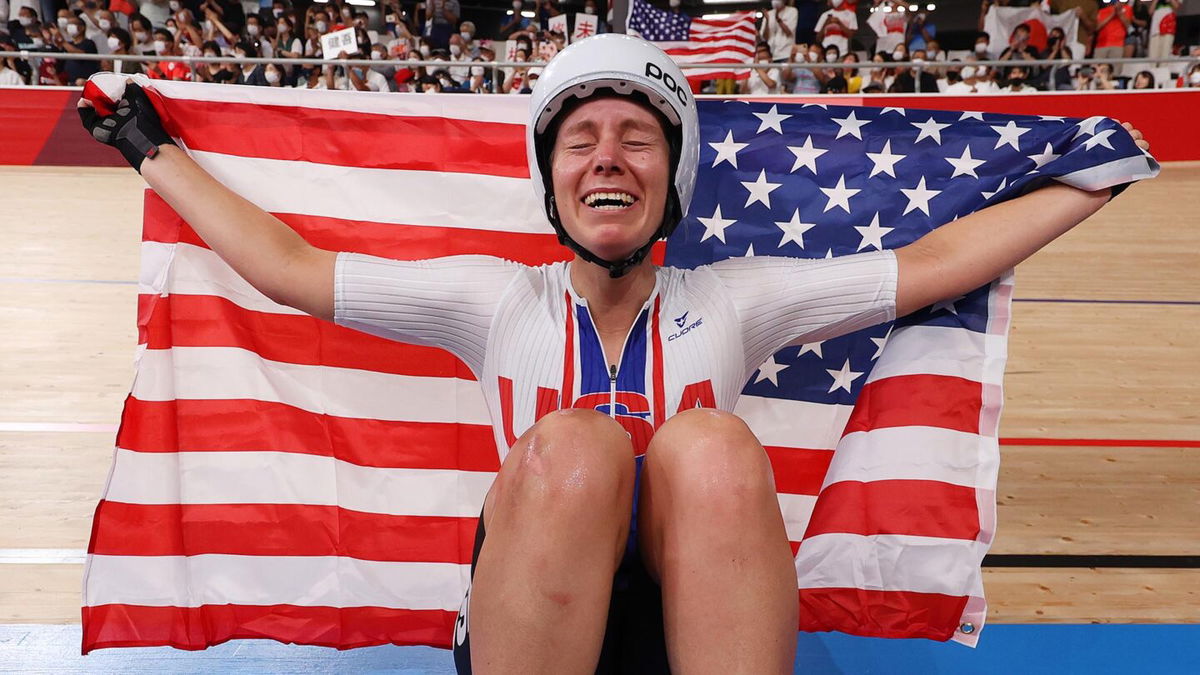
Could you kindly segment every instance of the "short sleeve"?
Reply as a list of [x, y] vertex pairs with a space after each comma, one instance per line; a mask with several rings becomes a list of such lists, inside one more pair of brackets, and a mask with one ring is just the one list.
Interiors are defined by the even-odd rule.
[[811, 260], [780, 257], [753, 257], [729, 259], [710, 266], [727, 290], [736, 310], [741, 327], [747, 372], [757, 367], [773, 353], [788, 344], [826, 340], [895, 319], [898, 266], [893, 251], [878, 251], [827, 259]]
[[354, 253], [338, 253], [335, 269], [334, 319], [337, 324], [397, 341], [444, 348], [458, 356], [477, 374], [481, 373], [491, 324], [504, 293], [524, 266], [490, 256], [457, 256], [414, 261], [401, 261]]

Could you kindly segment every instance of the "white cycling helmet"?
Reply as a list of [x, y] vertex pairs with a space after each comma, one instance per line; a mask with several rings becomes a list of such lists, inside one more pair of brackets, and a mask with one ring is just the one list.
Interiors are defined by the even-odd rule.
[[[535, 192], [560, 240], [587, 261], [606, 267], [612, 277], [620, 277], [642, 260], [656, 241], [668, 237], [686, 214], [694, 188], [698, 164], [699, 136], [696, 102], [681, 69], [658, 47], [638, 37], [610, 33], [584, 39], [569, 46], [546, 66], [532, 94], [526, 136], [530, 174]], [[555, 120], [575, 105], [599, 92], [603, 95], [629, 95], [650, 106], [661, 118], [671, 150], [671, 179], [673, 187], [668, 196], [663, 222], [650, 241], [624, 260], [610, 261], [599, 258], [570, 238], [563, 227], [555, 206], [549, 160], [556, 130]]]

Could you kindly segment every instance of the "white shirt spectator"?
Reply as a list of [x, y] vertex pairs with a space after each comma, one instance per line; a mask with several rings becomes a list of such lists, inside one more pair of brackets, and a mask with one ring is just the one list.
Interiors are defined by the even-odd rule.
[[[770, 48], [772, 61], [783, 61], [788, 59], [795, 41], [795, 35], [798, 19], [798, 11], [794, 7], [783, 5], [778, 12], [773, 8], [765, 12], [761, 31], [763, 39]], [[790, 34], [785, 33], [780, 24], [787, 27]]]
[[842, 54], [849, 52], [849, 39], [858, 28], [857, 18], [854, 11], [844, 8], [844, 3], [836, 3], [834, 9], [828, 10], [819, 17], [815, 30], [819, 37], [831, 18], [836, 18], [849, 30], [849, 34], [840, 26], [831, 27], [830, 32], [826, 33], [822, 42], [824, 46], [836, 45]]
[[160, 27], [164, 26], [171, 13], [168, 4], [168, 0], [140, 0], [138, 10], [145, 18], [149, 20], [154, 27]]
[[364, 78], [369, 89], [374, 92], [386, 92], [390, 91], [387, 79], [384, 75], [374, 70], [368, 69], [365, 78]]
[[875, 51], [879, 52], [890, 53], [898, 46], [904, 43], [904, 39], [907, 22], [907, 13], [876, 11], [870, 14], [867, 23], [877, 35]]
[[778, 68], [767, 69], [767, 76], [777, 84], [774, 88], [768, 88], [758, 73], [762, 71], [752, 71], [750, 77], [747, 82], [748, 94], [757, 96], [766, 95], [772, 95], [778, 93], [781, 74]]
[[452, 56], [450, 60], [455, 63], [461, 63], [467, 65], [460, 66], [456, 66], [448, 68], [451, 78], [458, 82], [466, 82], [470, 75], [470, 69], [471, 57], [465, 52], [456, 57]]
[[0, 86], [25, 86], [26, 84], [15, 70], [7, 68], [3, 60], [0, 60]]

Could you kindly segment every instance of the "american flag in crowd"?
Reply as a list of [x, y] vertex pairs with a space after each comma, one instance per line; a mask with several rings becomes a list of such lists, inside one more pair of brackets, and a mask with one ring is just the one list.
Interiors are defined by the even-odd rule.
[[[438, 349], [399, 344], [339, 327], [273, 303], [232, 272], [161, 199], [148, 191], [144, 216], [136, 375], [122, 417], [112, 471], [96, 513], [83, 586], [84, 648], [163, 645], [197, 649], [233, 638], [262, 638], [343, 648], [387, 643], [447, 646], [467, 581], [477, 514], [499, 463], [481, 393], [466, 365]], [[769, 450], [797, 565], [803, 629], [974, 641], [956, 627], [985, 620], [978, 566], [993, 533], [998, 418], [1011, 282], [1008, 278], [885, 327], [777, 353], [750, 380], [737, 408]], [[323, 248], [410, 259], [479, 252], [537, 264], [565, 257], [530, 190], [524, 151], [525, 100], [512, 97], [371, 95], [154, 81], [136, 78], [150, 89], [169, 130], [204, 169]], [[701, 171], [691, 215], [660, 254], [669, 264], [694, 265], [733, 255], [836, 255], [907, 243], [936, 225], [1054, 177], [1086, 188], [1118, 184], [1149, 175], [1157, 168], [1113, 122], [794, 105], [702, 102]], [[117, 76], [101, 76], [98, 85], [113, 92]]]
[[[627, 31], [654, 42], [679, 64], [727, 63], [731, 62], [750, 63], [754, 60], [756, 41], [755, 13], [748, 11], [733, 13], [724, 18], [716, 19], [694, 18], [682, 11], [674, 12], [656, 8], [644, 0], [633, 0], [627, 22]], [[683, 71], [689, 80], [724, 78], [746, 79], [750, 71], [724, 68], [703, 69], [697, 68]]]

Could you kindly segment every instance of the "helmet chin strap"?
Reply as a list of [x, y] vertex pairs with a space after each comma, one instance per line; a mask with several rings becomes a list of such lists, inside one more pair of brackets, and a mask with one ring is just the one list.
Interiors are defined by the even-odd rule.
[[[554, 196], [547, 191], [546, 195], [547, 209], [551, 223], [557, 233], [559, 241], [586, 261], [604, 268], [608, 270], [610, 279], [620, 278], [641, 263], [656, 242], [667, 237], [674, 228], [667, 224], [675, 209], [668, 208], [664, 214], [664, 220], [646, 243], [621, 261], [610, 261], [598, 256], [570, 237], [562, 223], [557, 210]], [[673, 187], [671, 191], [671, 201], [677, 204], [678, 198]]]

